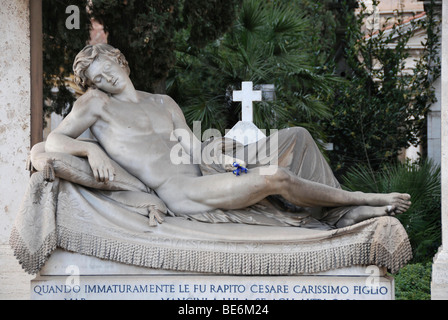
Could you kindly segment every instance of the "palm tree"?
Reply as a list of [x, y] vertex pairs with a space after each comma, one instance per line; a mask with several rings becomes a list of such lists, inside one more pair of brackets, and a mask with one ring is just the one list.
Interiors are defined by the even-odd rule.
[[193, 50], [186, 46], [178, 52], [178, 62], [168, 86], [168, 92], [176, 99], [183, 109], [188, 122], [201, 121], [201, 129], [216, 128], [223, 133], [226, 128], [230, 129], [240, 118], [240, 104], [231, 100], [231, 91], [240, 89], [241, 81], [252, 81], [255, 85], [274, 84], [276, 97], [275, 101], [265, 101], [257, 103], [254, 109], [254, 122], [259, 128], [268, 129], [274, 128], [278, 129], [293, 126], [307, 127], [315, 137], [323, 140], [324, 136], [317, 122], [331, 114], [322, 99], [331, 93], [330, 77], [316, 72], [317, 68], [310, 63], [312, 52], [307, 47], [303, 36], [309, 21], [298, 13], [279, 3], [268, 2], [261, 0], [244, 0], [240, 9], [238, 17], [230, 31], [223, 37], [201, 50]]

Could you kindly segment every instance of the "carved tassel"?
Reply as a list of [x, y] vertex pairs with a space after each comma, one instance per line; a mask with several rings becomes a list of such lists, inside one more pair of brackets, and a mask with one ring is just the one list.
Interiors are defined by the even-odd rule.
[[55, 178], [55, 174], [52, 162], [50, 159], [48, 159], [43, 171], [45, 181], [53, 182]]
[[149, 212], [149, 226], [151, 227], [155, 227], [159, 224], [161, 224], [164, 220], [162, 216], [160, 211], [154, 206], [151, 206], [148, 208]]
[[26, 170], [31, 172], [32, 170], [33, 172], [33, 165], [32, 167], [31, 157], [29, 156], [27, 157], [26, 166]]

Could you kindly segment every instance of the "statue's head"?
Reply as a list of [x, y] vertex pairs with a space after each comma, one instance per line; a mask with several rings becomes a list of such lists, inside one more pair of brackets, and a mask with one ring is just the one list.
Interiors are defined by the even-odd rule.
[[131, 73], [127, 62], [123, 54], [117, 49], [107, 44], [96, 44], [94, 45], [88, 45], [81, 50], [75, 58], [74, 62], [73, 67], [75, 78], [75, 82], [81, 87], [85, 90], [93, 85], [87, 76], [86, 72], [94, 60], [103, 55], [117, 63], [126, 71], [127, 75]]

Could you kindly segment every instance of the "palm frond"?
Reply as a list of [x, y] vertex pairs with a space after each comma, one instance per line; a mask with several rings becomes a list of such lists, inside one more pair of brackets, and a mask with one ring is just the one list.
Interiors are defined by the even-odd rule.
[[374, 172], [364, 165], [358, 165], [351, 168], [344, 177], [342, 183], [345, 189], [355, 191], [383, 193], [397, 192], [410, 194], [412, 203], [410, 209], [397, 217], [401, 222], [405, 228], [409, 236], [413, 248], [415, 261], [425, 261], [432, 258], [441, 241], [440, 215], [441, 207], [441, 203], [440, 166], [436, 165], [430, 160], [426, 160], [415, 163], [395, 163], [385, 165], [381, 171]]
[[[214, 116], [235, 121], [240, 106], [229, 99], [211, 99], [212, 96], [222, 96], [228, 88], [238, 88], [242, 81], [253, 81], [255, 85], [262, 84], [275, 84], [277, 101], [270, 103], [257, 103], [254, 113], [254, 122], [262, 128], [278, 128], [299, 123], [307, 123], [311, 126], [318, 127], [316, 119], [321, 119], [329, 116], [329, 111], [323, 101], [331, 92], [330, 78], [318, 74], [310, 61], [314, 61], [310, 56], [302, 35], [307, 23], [304, 17], [279, 2], [268, 2], [261, 0], [243, 0], [239, 16], [233, 27], [223, 38], [195, 54], [188, 57], [189, 64], [182, 61], [182, 67], [188, 66], [190, 75], [180, 72], [185, 92], [191, 93], [197, 100], [186, 101], [182, 106], [189, 118], [199, 117], [193, 120], [201, 120], [221, 125], [225, 120], [213, 120], [207, 116], [215, 112]], [[219, 112], [219, 107], [214, 104], [219, 100], [222, 104]], [[199, 92], [187, 87], [199, 88]], [[204, 95], [200, 99], [195, 95]], [[211, 105], [206, 101], [215, 101]]]
[[184, 109], [184, 113], [187, 123], [191, 125], [195, 121], [200, 121], [202, 131], [213, 128], [223, 131], [226, 127], [225, 118], [223, 111], [221, 107], [222, 103], [215, 98], [212, 98], [208, 100], [204, 100], [200, 98], [198, 98], [193, 101], [190, 100], [187, 105]]
[[264, 8], [264, 4], [260, 1], [254, 0], [247, 0], [243, 2], [239, 17], [236, 24], [236, 28], [245, 30], [252, 33], [261, 32], [266, 22], [266, 16]]
[[273, 35], [280, 36], [295, 36], [301, 33], [306, 30], [307, 22], [303, 15], [298, 15], [296, 11], [291, 10], [286, 6], [277, 6], [271, 2], [272, 9], [268, 11], [269, 16], [268, 18]]

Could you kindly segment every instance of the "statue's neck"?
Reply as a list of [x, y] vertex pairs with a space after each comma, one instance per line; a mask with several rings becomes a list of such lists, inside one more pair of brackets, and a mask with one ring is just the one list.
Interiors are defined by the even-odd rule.
[[140, 99], [138, 92], [137, 92], [132, 84], [129, 84], [124, 91], [117, 94], [115, 94], [112, 96], [118, 100], [125, 102], [132, 102], [137, 103], [141, 100]]

